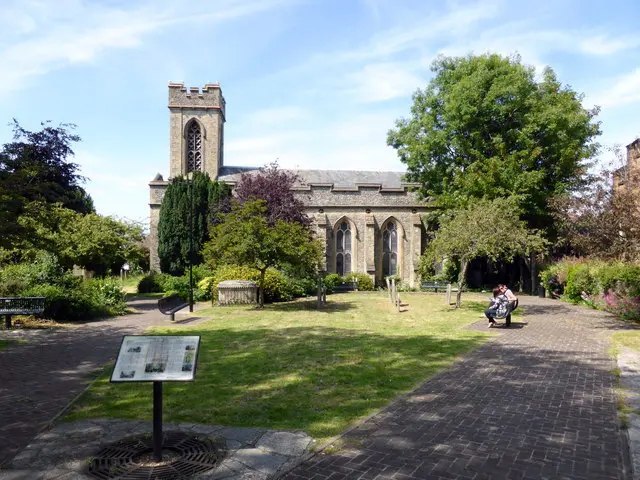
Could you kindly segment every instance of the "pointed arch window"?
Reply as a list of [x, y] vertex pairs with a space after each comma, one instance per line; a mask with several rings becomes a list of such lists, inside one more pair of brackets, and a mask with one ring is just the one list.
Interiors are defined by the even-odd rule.
[[188, 126], [187, 135], [187, 172], [198, 171], [202, 171], [202, 134], [200, 126], [196, 121], [192, 121]]
[[342, 221], [336, 233], [336, 273], [342, 276], [351, 273], [352, 254], [351, 235], [351, 229], [349, 223], [346, 221]]
[[383, 276], [392, 276], [397, 274], [398, 252], [398, 237], [397, 228], [396, 223], [389, 221], [383, 231]]

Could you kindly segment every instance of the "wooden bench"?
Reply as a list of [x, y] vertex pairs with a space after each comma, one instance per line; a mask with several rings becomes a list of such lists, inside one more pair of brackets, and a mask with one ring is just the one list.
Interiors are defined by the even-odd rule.
[[449, 282], [439, 281], [423, 281], [421, 284], [421, 289], [424, 290], [432, 290], [436, 293], [440, 290], [446, 290], [448, 285], [450, 285], [450, 283]]
[[346, 292], [353, 291], [358, 291], [358, 282], [343, 282], [342, 284], [338, 285], [333, 288], [333, 292], [336, 293]]
[[5, 325], [8, 330], [12, 327], [11, 318], [14, 315], [39, 315], [44, 312], [45, 304], [45, 297], [4, 297], [0, 299], [0, 316], [5, 314]]
[[175, 322], [175, 313], [180, 310], [190, 305], [189, 303], [185, 303], [177, 294], [173, 294], [166, 297], [164, 297], [158, 300], [158, 308], [160, 312], [166, 315], [170, 315], [170, 320]]

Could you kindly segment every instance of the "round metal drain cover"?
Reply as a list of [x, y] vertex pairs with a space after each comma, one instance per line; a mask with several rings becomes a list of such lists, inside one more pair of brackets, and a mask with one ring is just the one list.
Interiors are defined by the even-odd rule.
[[191, 479], [194, 475], [213, 469], [223, 456], [223, 452], [219, 445], [210, 439], [181, 432], [165, 432], [163, 436], [163, 462], [157, 462], [153, 461], [153, 441], [151, 435], [145, 435], [127, 438], [103, 448], [96, 456], [92, 457], [88, 470], [89, 474], [99, 479], [138, 480], [162, 480]]

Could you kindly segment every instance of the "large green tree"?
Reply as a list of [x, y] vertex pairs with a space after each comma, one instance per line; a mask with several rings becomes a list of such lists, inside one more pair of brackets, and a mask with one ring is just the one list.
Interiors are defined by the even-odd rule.
[[2, 145], [0, 152], [0, 223], [2, 230], [0, 237], [0, 248], [12, 251], [16, 243], [30, 236], [34, 233], [21, 226], [18, 220], [24, 213], [27, 204], [36, 201], [51, 204], [58, 203], [67, 208], [82, 214], [94, 212], [93, 202], [81, 185], [85, 179], [79, 174], [79, 167], [69, 159], [73, 156], [72, 144], [79, 141], [80, 137], [69, 132], [75, 127], [69, 124], [63, 124], [55, 128], [47, 122], [42, 124], [42, 129], [34, 132], [25, 129], [14, 119], [13, 124], [13, 141]]
[[[162, 202], [158, 227], [158, 253], [161, 271], [175, 275], [182, 275], [189, 264], [191, 251], [193, 255], [191, 259], [194, 265], [202, 262], [201, 250], [209, 237], [209, 226], [216, 222], [215, 218], [216, 212], [225, 210], [224, 206], [230, 194], [230, 187], [222, 182], [211, 181], [208, 175], [198, 172], [194, 172], [192, 178], [186, 178], [182, 176], [175, 177], [167, 188]], [[193, 234], [193, 244], [191, 249], [189, 233], [191, 227]]]
[[519, 210], [514, 197], [490, 200], [484, 199], [476, 201], [465, 208], [454, 209], [442, 216], [440, 226], [423, 257], [421, 267], [424, 271], [433, 265], [448, 260], [458, 261], [461, 265], [458, 280], [459, 288], [456, 305], [460, 305], [461, 296], [466, 283], [468, 265], [474, 258], [483, 257], [495, 261], [511, 261], [517, 255], [526, 256], [544, 251], [548, 243], [542, 236], [540, 231], [529, 228], [524, 221], [519, 220]]
[[55, 255], [63, 267], [70, 269], [76, 264], [101, 276], [111, 272], [117, 274], [124, 263], [128, 263], [133, 267], [145, 268], [147, 264], [148, 250], [143, 243], [144, 237], [142, 225], [92, 213], [83, 215], [57, 204], [51, 204], [44, 202], [31, 202], [25, 207], [25, 211], [19, 220], [21, 226], [33, 233], [30, 237], [21, 241], [19, 246], [25, 260], [33, 260], [39, 251], [45, 250]]
[[516, 197], [530, 227], [544, 229], [551, 238], [555, 234], [548, 203], [555, 196], [580, 189], [587, 180], [586, 169], [599, 148], [594, 139], [600, 134], [599, 123], [593, 121], [599, 109], [586, 110], [581, 104], [582, 96], [559, 82], [551, 68], [545, 69], [539, 81], [533, 68], [522, 64], [519, 56], [506, 57], [489, 54], [456, 58], [440, 57], [431, 65], [435, 75], [425, 90], [419, 90], [414, 94], [410, 117], [398, 120], [388, 135], [388, 144], [397, 149], [400, 158], [407, 166], [407, 179], [422, 183], [421, 194], [436, 205], [446, 208], [464, 207], [479, 198]]
[[322, 256], [322, 246], [307, 226], [297, 222], [277, 220], [271, 225], [267, 205], [264, 200], [248, 200], [243, 203], [234, 202], [230, 212], [223, 215], [219, 223], [211, 227], [211, 237], [204, 250], [205, 261], [213, 267], [222, 264], [234, 264], [248, 266], [260, 271], [259, 286], [259, 307], [264, 307], [264, 283], [266, 270], [271, 267], [315, 271]]

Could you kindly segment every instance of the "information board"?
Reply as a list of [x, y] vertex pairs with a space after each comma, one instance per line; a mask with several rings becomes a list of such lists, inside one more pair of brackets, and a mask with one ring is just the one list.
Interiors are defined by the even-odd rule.
[[127, 335], [123, 337], [120, 349], [111, 378], [111, 382], [139, 382], [152, 381], [156, 382], [171, 381], [194, 381], [200, 340], [200, 336], [163, 336]]

